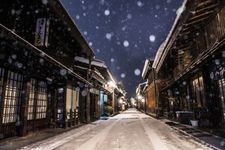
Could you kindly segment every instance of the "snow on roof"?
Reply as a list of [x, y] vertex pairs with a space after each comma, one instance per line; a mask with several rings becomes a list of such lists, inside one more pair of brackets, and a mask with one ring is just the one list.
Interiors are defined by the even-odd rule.
[[154, 63], [153, 64], [153, 68], [157, 69], [156, 70], [157, 73], [162, 65], [162, 61], [163, 62], [169, 50], [170, 49], [166, 49], [166, 47], [168, 44], [169, 40], [174, 32], [176, 28], [176, 26], [178, 23], [178, 22], [186, 8], [186, 5], [188, 0], [184, 0], [181, 6], [177, 11], [176, 13], [177, 15], [175, 19], [174, 23], [165, 41], [162, 43], [157, 52]]
[[145, 77], [149, 68], [149, 60], [147, 58], [145, 61], [144, 67], [142, 73], [142, 78], [146, 78]]
[[[104, 62], [96, 59], [95, 59], [91, 61], [91, 65], [96, 66], [103, 68], [107, 68], [107, 67]], [[89, 64], [89, 60], [83, 57], [76, 56], [74, 59], [76, 61], [83, 62], [81, 63]]]
[[[112, 82], [116, 83], [115, 79], [114, 79], [112, 74], [108, 67], [104, 64], [106, 63], [102, 61], [97, 59], [95, 59], [91, 61], [91, 65], [103, 68], [107, 70], [107, 74], [108, 74], [110, 79], [111, 79]], [[77, 56], [73, 59], [76, 61], [83, 62], [81, 63], [89, 64], [89, 60], [85, 58]]]

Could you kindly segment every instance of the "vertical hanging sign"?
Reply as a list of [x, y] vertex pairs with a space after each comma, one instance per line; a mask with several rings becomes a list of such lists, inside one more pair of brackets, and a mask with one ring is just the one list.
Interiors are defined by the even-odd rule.
[[48, 46], [48, 41], [49, 25], [49, 19], [45, 18], [38, 18], [36, 24], [35, 40], [35, 46]]

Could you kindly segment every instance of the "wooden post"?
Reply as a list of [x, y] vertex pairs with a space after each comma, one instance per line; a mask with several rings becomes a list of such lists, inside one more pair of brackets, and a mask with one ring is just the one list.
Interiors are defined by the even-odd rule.
[[[86, 120], [88, 124], [90, 121], [90, 100], [91, 102], [90, 97], [90, 88], [88, 84], [86, 88], [87, 92], [86, 105]], [[89, 68], [87, 74], [87, 81], [89, 82], [91, 78], [91, 63], [92, 59], [90, 55], [89, 58]]]
[[20, 130], [21, 130], [19, 135], [21, 136], [25, 136], [27, 133], [27, 121], [28, 109], [28, 105], [27, 107], [28, 103], [29, 95], [29, 90], [31, 87], [30, 83], [29, 82], [29, 77], [24, 77], [23, 87], [23, 91], [25, 92], [22, 92], [21, 105], [21, 113], [20, 111], [21, 125]]
[[4, 133], [5, 134], [3, 127], [3, 115], [4, 105], [5, 97], [4, 99], [5, 95], [7, 81], [7, 77], [8, 71], [7, 73], [6, 69], [4, 69], [3, 80], [2, 95], [2, 100], [0, 102], [1, 102], [0, 105], [0, 109], [1, 107], [0, 112], [0, 117], [1, 115], [0, 120], [0, 139], [4, 138], [5, 137]]

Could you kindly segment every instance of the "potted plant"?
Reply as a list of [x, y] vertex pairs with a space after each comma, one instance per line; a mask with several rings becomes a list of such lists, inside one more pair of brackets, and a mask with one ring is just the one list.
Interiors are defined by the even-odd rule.
[[193, 117], [190, 121], [191, 125], [194, 127], [198, 127], [199, 125], [199, 112], [198, 108], [195, 108], [193, 112]]
[[194, 120], [190, 120], [192, 126], [194, 127], [198, 127], [198, 120], [192, 119]]

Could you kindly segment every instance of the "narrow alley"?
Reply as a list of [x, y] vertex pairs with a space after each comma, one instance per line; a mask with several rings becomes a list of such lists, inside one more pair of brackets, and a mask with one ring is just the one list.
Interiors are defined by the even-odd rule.
[[157, 120], [144, 114], [140, 112], [135, 109], [128, 109], [128, 110], [107, 120], [100, 120], [88, 125], [86, 125], [55, 137], [50, 138], [46, 140], [35, 143], [22, 148], [23, 150], [28, 149], [44, 149], [48, 150], [52, 149], [61, 150], [95, 150], [114, 150], [118, 149], [123, 150], [160, 150], [158, 149], [167, 150], [179, 150], [177, 149], [188, 150], [207, 149], [205, 146], [205, 149], [202, 145], [198, 144], [191, 139], [177, 132], [164, 123], [163, 121]]

